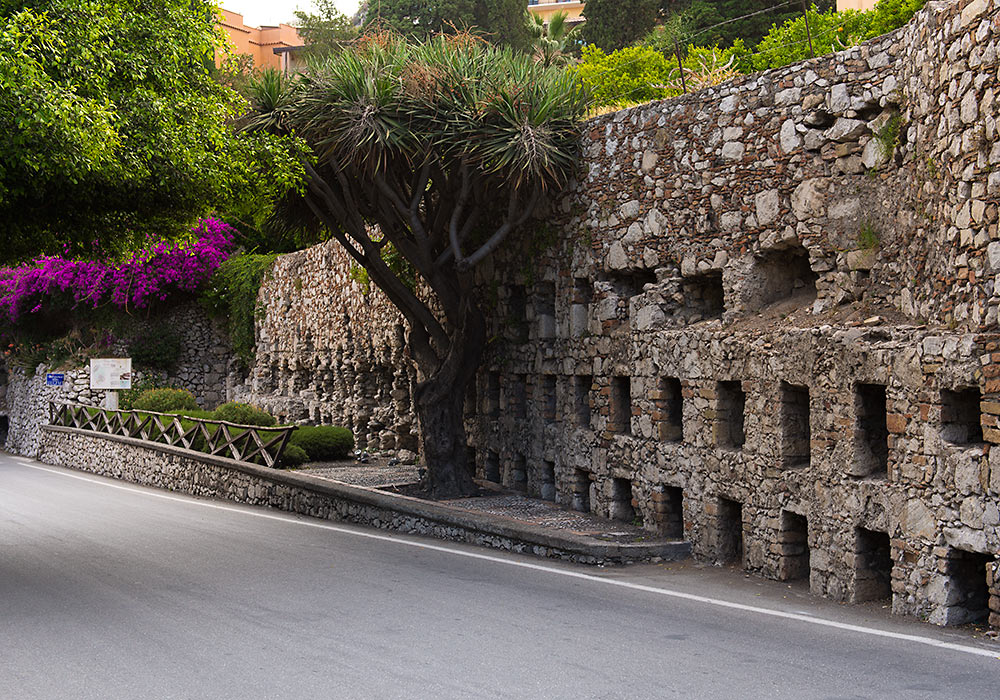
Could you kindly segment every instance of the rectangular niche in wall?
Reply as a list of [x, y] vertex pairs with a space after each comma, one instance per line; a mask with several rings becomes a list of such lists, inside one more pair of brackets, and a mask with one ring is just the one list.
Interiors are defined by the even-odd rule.
[[855, 457], [849, 474], [856, 477], [884, 477], [887, 473], [888, 449], [886, 385], [858, 383], [855, 387], [855, 412], [856, 416], [854, 434]]
[[948, 617], [949, 623], [955, 625], [981, 621], [988, 617], [990, 593], [987, 576], [987, 566], [997, 559], [993, 554], [973, 552], [952, 548], [948, 553], [946, 573], [951, 591], [952, 611]]
[[891, 553], [890, 536], [886, 533], [859, 527], [856, 529], [855, 556], [855, 585], [852, 598], [854, 602], [886, 599], [891, 597], [891, 583], [893, 564]]
[[547, 422], [555, 422], [557, 415], [557, 384], [555, 375], [542, 375], [539, 379], [536, 398], [542, 418]]
[[515, 453], [512, 460], [508, 482], [508, 486], [514, 490], [525, 491], [527, 487], [528, 479], [527, 465], [525, 455], [520, 453]]
[[570, 333], [572, 337], [580, 337], [587, 334], [589, 330], [589, 313], [593, 295], [593, 286], [590, 280], [586, 278], [575, 278], [574, 282], [572, 303], [570, 309]]
[[555, 302], [555, 286], [553, 282], [544, 281], [535, 283], [534, 312], [535, 316], [534, 320], [535, 334], [538, 339], [550, 339], [556, 337]]
[[683, 516], [683, 491], [682, 487], [662, 486], [653, 492], [652, 497], [654, 508], [659, 525], [659, 530], [665, 537], [679, 539], [683, 538], [684, 531]]
[[609, 502], [609, 516], [611, 519], [630, 523], [634, 521], [636, 517], [636, 512], [633, 505], [633, 501], [632, 484], [630, 480], [625, 478], [611, 478], [611, 492]]
[[498, 417], [500, 413], [500, 376], [499, 372], [490, 372], [487, 376], [486, 405], [485, 408], [487, 416], [494, 418]]
[[624, 310], [624, 318], [628, 319], [629, 311], [629, 299], [642, 293], [646, 284], [652, 284], [656, 282], [655, 271], [643, 269], [634, 269], [612, 274], [608, 279], [612, 283], [613, 293], [619, 298]]
[[488, 451], [484, 462], [483, 473], [483, 478], [488, 481], [496, 483], [501, 483], [501, 477], [499, 455], [494, 451]]
[[610, 405], [608, 424], [608, 430], [613, 433], [624, 434], [629, 434], [631, 429], [632, 402], [631, 397], [631, 379], [627, 376], [613, 376], [611, 380]]
[[781, 510], [780, 529], [778, 535], [779, 553], [778, 576], [779, 580], [791, 580], [808, 579], [810, 572], [810, 554], [808, 542], [808, 526], [806, 517], [786, 510]]
[[573, 510], [584, 512], [590, 512], [591, 508], [591, 501], [590, 496], [592, 480], [590, 471], [575, 468], [573, 481], [570, 485], [571, 489], [571, 506]]
[[658, 436], [661, 441], [677, 442], [683, 440], [683, 399], [681, 381], [674, 377], [664, 377], [659, 380], [658, 391], [658, 397], [653, 401], [657, 414], [655, 422], [658, 427]]
[[810, 303], [816, 298], [816, 283], [818, 276], [811, 268], [807, 250], [799, 244], [786, 249], [768, 252], [756, 257], [747, 285], [747, 307], [749, 311], [756, 311], [777, 302], [794, 297], [803, 305]]
[[573, 405], [576, 424], [581, 427], [589, 428], [591, 424], [592, 410], [590, 395], [593, 382], [593, 377], [590, 375], [575, 375], [572, 377], [573, 383]]
[[513, 285], [509, 287], [508, 308], [508, 319], [509, 328], [508, 335], [514, 343], [524, 343], [528, 341], [529, 337], [526, 307], [527, 307], [525, 287], [521, 285]]
[[716, 526], [716, 545], [718, 562], [726, 564], [738, 564], [742, 566], [744, 549], [742, 504], [737, 501], [720, 497], [717, 505]]
[[556, 496], [555, 477], [555, 463], [549, 460], [543, 460], [540, 466], [539, 472], [537, 494], [541, 499], [549, 501], [554, 501]]
[[975, 387], [970, 387], [953, 390], [941, 390], [941, 438], [948, 442], [960, 445], [978, 444], [983, 442], [983, 435], [981, 421], [981, 397], [980, 390]]
[[741, 449], [745, 441], [744, 425], [745, 403], [745, 395], [740, 381], [719, 381], [716, 386], [716, 418], [714, 427], [716, 446], [725, 449]]
[[780, 426], [782, 467], [787, 468], [807, 467], [810, 462], [810, 400], [808, 387], [782, 382], [780, 386]]
[[682, 280], [682, 289], [685, 305], [705, 319], [721, 317], [724, 312], [724, 289], [721, 271], [716, 273], [704, 274], [687, 277]]

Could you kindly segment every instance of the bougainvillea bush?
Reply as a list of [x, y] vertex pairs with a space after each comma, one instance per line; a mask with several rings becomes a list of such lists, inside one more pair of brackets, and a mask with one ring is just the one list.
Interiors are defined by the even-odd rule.
[[15, 267], [0, 268], [0, 333], [7, 355], [16, 354], [24, 346], [38, 347], [39, 343], [59, 337], [78, 329], [106, 322], [115, 314], [139, 312], [148, 313], [196, 294], [234, 250], [235, 230], [220, 220], [208, 219], [201, 221], [188, 238], [178, 242], [159, 242], [120, 261], [70, 259], [60, 256], [43, 257]]
[[114, 263], [92, 260], [71, 260], [59, 256], [43, 257], [26, 264], [11, 268], [0, 268], [0, 323], [13, 326], [28, 321], [26, 316], [90, 308], [94, 309], [109, 304], [124, 310], [144, 310], [174, 295], [198, 291], [233, 250], [234, 230], [223, 222], [207, 218], [193, 232], [193, 240], [173, 243], [162, 242], [149, 249], [139, 251], [123, 262]]

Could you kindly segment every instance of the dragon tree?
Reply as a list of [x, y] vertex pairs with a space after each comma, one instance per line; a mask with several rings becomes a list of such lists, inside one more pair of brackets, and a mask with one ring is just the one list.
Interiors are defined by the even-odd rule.
[[408, 346], [418, 372], [414, 399], [426, 468], [425, 486], [436, 496], [469, 493], [475, 489], [463, 421], [463, 398], [482, 361], [487, 342], [487, 324], [476, 284], [476, 269], [520, 229], [530, 226], [532, 213], [542, 198], [561, 187], [575, 170], [580, 119], [587, 108], [585, 98], [570, 72], [540, 65], [529, 56], [498, 48], [466, 35], [436, 37], [417, 45], [396, 35], [371, 35], [311, 68], [310, 72], [286, 87], [273, 78], [259, 82], [254, 113], [246, 127], [298, 135], [311, 149], [302, 201], [311, 220], [324, 226], [399, 310], [408, 325]]

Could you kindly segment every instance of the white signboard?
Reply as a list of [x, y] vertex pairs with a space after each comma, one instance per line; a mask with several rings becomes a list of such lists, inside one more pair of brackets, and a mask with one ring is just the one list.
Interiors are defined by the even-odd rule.
[[122, 390], [131, 388], [131, 358], [108, 358], [104, 359], [90, 359], [90, 387], [94, 390]]

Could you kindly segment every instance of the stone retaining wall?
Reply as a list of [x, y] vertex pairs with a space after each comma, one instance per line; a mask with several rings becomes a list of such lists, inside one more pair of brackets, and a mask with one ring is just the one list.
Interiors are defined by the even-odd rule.
[[406, 462], [413, 458], [418, 447], [410, 396], [415, 377], [405, 349], [403, 319], [379, 291], [365, 283], [335, 240], [279, 258], [263, 284], [259, 298], [264, 311], [257, 332], [256, 361], [245, 383], [235, 388], [236, 399], [260, 405], [283, 420], [342, 425], [354, 431], [357, 447], [369, 450], [398, 450]]

